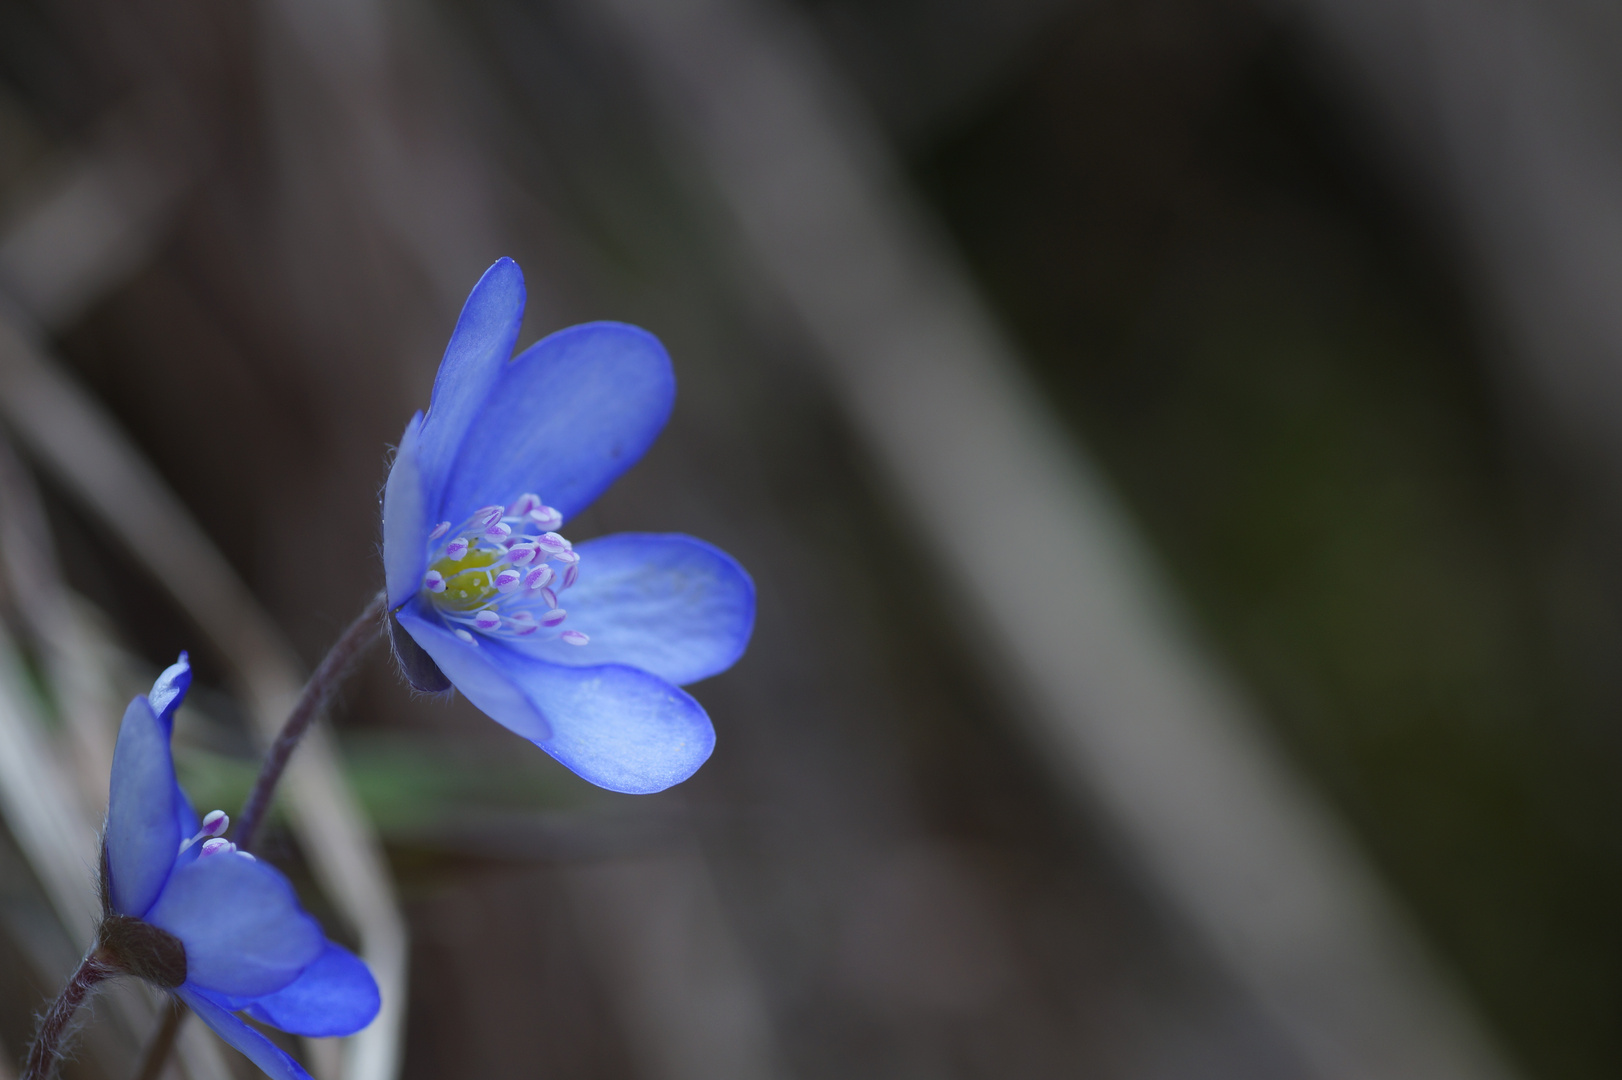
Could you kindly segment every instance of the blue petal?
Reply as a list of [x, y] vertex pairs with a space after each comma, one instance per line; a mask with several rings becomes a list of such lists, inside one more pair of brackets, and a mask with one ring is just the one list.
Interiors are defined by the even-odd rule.
[[169, 744], [169, 732], [144, 696], [130, 702], [120, 728], [113, 760], [105, 839], [112, 905], [121, 914], [143, 917], [158, 897], [172, 869], [182, 837], [176, 797], [178, 791]]
[[500, 668], [495, 666], [488, 646], [465, 643], [443, 626], [435, 616], [421, 614], [413, 604], [398, 612], [397, 618], [411, 636], [433, 659], [443, 673], [465, 697], [484, 713], [523, 737], [539, 743], [552, 732], [545, 719], [519, 686]]
[[668, 354], [652, 333], [625, 324], [602, 322], [565, 328], [530, 347], [506, 367], [468, 431], [440, 502], [434, 505], [440, 517], [460, 521], [481, 506], [507, 503], [524, 493], [533, 491], [568, 517], [584, 508], [645, 453], [669, 418], [676, 388]]
[[246, 1011], [254, 1018], [290, 1033], [313, 1037], [345, 1036], [360, 1030], [369, 1024], [381, 1008], [379, 990], [366, 964], [350, 952], [329, 941], [323, 954], [286, 988], [248, 1003]]
[[661, 791], [690, 777], [710, 757], [716, 736], [704, 709], [688, 694], [649, 672], [627, 666], [564, 667], [527, 657], [496, 643], [487, 648], [545, 717], [553, 734], [537, 744], [569, 769], [594, 784], [620, 793], [643, 794]]
[[267, 1075], [277, 1080], [311, 1080], [310, 1076], [300, 1065], [263, 1035], [232, 1014], [228, 1009], [201, 990], [188, 982], [174, 992], [204, 1020], [223, 1040], [246, 1056]]
[[193, 677], [188, 654], [183, 651], [176, 662], [161, 673], [155, 682], [148, 697], [152, 709], [167, 730], [172, 731], [173, 717], [189, 689]]
[[[192, 671], [187, 653], [182, 651], [176, 663], [165, 669], [158, 677], [148, 695], [148, 700], [164, 729], [166, 739], [172, 736], [174, 715], [183, 701], [192, 681]], [[174, 804], [181, 841], [193, 837], [200, 828], [200, 821], [189, 799], [177, 783], [174, 794]], [[194, 857], [195, 851], [187, 853]]]
[[558, 639], [514, 645], [525, 653], [571, 667], [617, 663], [641, 668], [680, 686], [725, 671], [742, 655], [750, 638], [756, 609], [753, 581], [736, 561], [715, 546], [688, 536], [626, 533], [600, 538], [578, 545], [580, 577], [559, 602], [569, 612], [567, 625], [590, 636], [587, 646], [572, 646]]
[[401, 611], [400, 622], [472, 703], [496, 721], [532, 741], [586, 780], [611, 790], [636, 794], [658, 792], [689, 777], [711, 755], [714, 731], [701, 706], [687, 694], [651, 673], [623, 665], [568, 667], [527, 656], [487, 637], [476, 646], [462, 642], [433, 618], [415, 612], [412, 605]]
[[391, 610], [404, 602], [419, 589], [426, 569], [428, 535], [432, 527], [428, 521], [420, 462], [420, 435], [423, 424], [422, 414], [417, 413], [405, 429], [385, 486], [383, 505], [384, 560], [388, 604]]
[[468, 297], [440, 365], [432, 393], [430, 408], [421, 429], [420, 462], [427, 507], [436, 507], [447, 474], [470, 427], [513, 352], [521, 324], [526, 297], [522, 273], [512, 259], [501, 258], [486, 271]]
[[235, 996], [260, 996], [284, 988], [321, 954], [326, 941], [314, 920], [300, 909], [291, 885], [278, 871], [266, 864], [241, 855], [224, 853], [198, 859], [176, 870], [145, 919], [179, 938], [187, 951], [188, 981], [208, 990]]

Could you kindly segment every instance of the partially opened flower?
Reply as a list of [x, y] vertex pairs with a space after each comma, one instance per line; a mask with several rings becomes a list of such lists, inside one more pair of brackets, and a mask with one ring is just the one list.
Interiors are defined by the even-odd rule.
[[156, 681], [150, 695], [134, 698], [124, 716], [115, 750], [103, 850], [102, 886], [105, 917], [99, 932], [98, 952], [115, 970], [142, 977], [183, 999], [217, 1033], [277, 1080], [309, 1080], [304, 1070], [263, 1035], [233, 1014], [239, 1011], [286, 1032], [310, 1036], [347, 1035], [369, 1024], [379, 1009], [378, 989], [363, 961], [326, 939], [316, 922], [300, 908], [291, 885], [281, 873], [221, 838], [229, 822], [218, 810], [199, 820], [176, 780], [170, 747], [174, 713], [190, 684], [191, 672], [185, 654]]
[[690, 776], [710, 756], [715, 734], [702, 706], [678, 687], [724, 671], [742, 655], [753, 626], [755, 590], [734, 559], [707, 543], [683, 535], [617, 534], [573, 546], [558, 530], [645, 453], [666, 422], [674, 400], [674, 378], [665, 348], [647, 331], [619, 323], [589, 323], [558, 331], [512, 358], [525, 302], [522, 274], [505, 258], [485, 272], [462, 311], [438, 373], [428, 413], [415, 415], [405, 431], [384, 492], [384, 554], [391, 633], [400, 667], [416, 688], [433, 692], [453, 685], [487, 715], [532, 741], [584, 778], [614, 791], [659, 791]]

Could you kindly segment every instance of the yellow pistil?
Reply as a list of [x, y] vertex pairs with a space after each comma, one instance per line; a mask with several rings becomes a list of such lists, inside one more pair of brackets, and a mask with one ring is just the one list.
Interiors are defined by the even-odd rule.
[[444, 557], [432, 564], [430, 569], [439, 572], [445, 580], [444, 592], [429, 595], [436, 605], [460, 611], [474, 610], [484, 606], [498, 595], [492, 580], [503, 559], [503, 553], [487, 548], [476, 548], [469, 551], [459, 562]]

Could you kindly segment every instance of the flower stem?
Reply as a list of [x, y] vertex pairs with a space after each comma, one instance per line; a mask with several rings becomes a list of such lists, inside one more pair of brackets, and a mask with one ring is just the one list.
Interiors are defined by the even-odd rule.
[[257, 778], [236, 822], [235, 843], [242, 849], [249, 849], [269, 807], [277, 785], [296, 746], [312, 722], [320, 713], [352, 662], [380, 633], [386, 596], [380, 592], [345, 630], [312, 675], [282, 729], [266, 755]]
[[176, 1042], [182, 1023], [187, 1015], [186, 1007], [178, 998], [170, 997], [160, 1025], [147, 1045], [134, 1080], [157, 1080], [164, 1068]]
[[116, 968], [105, 961], [98, 947], [86, 955], [44, 1017], [28, 1057], [22, 1080], [47, 1080], [59, 1059], [74, 1016], [96, 984], [118, 973]]

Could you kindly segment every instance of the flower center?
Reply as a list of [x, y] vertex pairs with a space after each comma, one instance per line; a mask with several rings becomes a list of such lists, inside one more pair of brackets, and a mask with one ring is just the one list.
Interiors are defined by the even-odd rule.
[[554, 530], [562, 524], [562, 514], [532, 494], [523, 494], [509, 506], [484, 506], [454, 531], [450, 522], [441, 522], [428, 534], [429, 566], [421, 586], [438, 612], [462, 641], [477, 645], [477, 634], [502, 638], [558, 638], [570, 644], [585, 645], [590, 639], [579, 631], [561, 628], [567, 617], [557, 595], [577, 581], [580, 558], [568, 540]]

